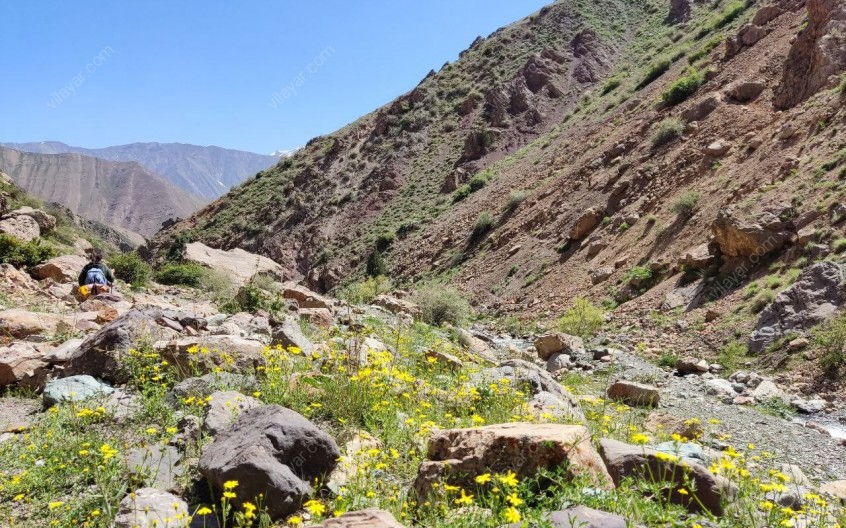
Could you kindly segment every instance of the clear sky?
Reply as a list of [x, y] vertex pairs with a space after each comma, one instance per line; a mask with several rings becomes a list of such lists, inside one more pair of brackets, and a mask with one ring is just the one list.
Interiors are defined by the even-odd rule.
[[311, 137], [331, 132], [413, 88], [430, 69], [438, 70], [445, 61], [453, 61], [478, 35], [486, 36], [498, 28], [530, 14], [552, 0], [387, 0], [357, 1], [185, 0], [93, 1], [1, 0], [0, 5], [0, 142], [55, 140], [82, 147], [94, 148], [140, 141], [175, 142], [220, 146], [264, 153], [301, 146]]

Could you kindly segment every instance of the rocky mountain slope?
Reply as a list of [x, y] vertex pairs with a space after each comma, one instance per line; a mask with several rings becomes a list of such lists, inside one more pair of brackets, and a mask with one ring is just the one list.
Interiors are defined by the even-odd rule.
[[138, 143], [94, 149], [90, 149], [70, 146], [60, 142], [47, 141], [27, 143], [0, 143], [0, 145], [20, 151], [47, 154], [76, 153], [106, 160], [125, 162], [137, 162], [147, 170], [160, 176], [182, 190], [206, 199], [215, 199], [258, 172], [275, 164], [279, 157], [264, 155], [212, 146], [201, 146], [177, 143]]
[[59, 203], [82, 217], [148, 236], [156, 232], [166, 220], [188, 216], [203, 205], [202, 199], [177, 188], [134, 162], [114, 162], [77, 154], [33, 154], [0, 147], [0, 167], [20, 186], [30, 193], [45, 201]]
[[[219, 247], [243, 247], [261, 252], [306, 277], [315, 288], [330, 289], [362, 273], [369, 254], [381, 249], [390, 275], [399, 281], [447, 280], [461, 287], [491, 314], [554, 319], [579, 295], [615, 308], [621, 324], [678, 309], [689, 326], [705, 329], [664, 343], [665, 348], [683, 346], [714, 354], [731, 338], [746, 338], [753, 329], [757, 312], [809, 263], [824, 258], [839, 259], [844, 165], [844, 86], [839, 79], [846, 66], [843, 4], [830, 0], [782, 0], [775, 2], [559, 2], [474, 44], [456, 62], [428, 75], [412, 92], [331, 135], [315, 138], [299, 153], [155, 238], [154, 249], [198, 239]], [[684, 292], [704, 292], [694, 303]], [[704, 325], [707, 300], [713, 313]]]

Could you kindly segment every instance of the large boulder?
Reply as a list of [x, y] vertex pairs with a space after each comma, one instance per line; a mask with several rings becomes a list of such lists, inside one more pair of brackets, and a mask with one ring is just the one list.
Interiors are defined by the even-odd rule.
[[394, 314], [406, 314], [416, 318], [421, 316], [422, 313], [420, 307], [416, 304], [406, 299], [402, 299], [391, 295], [387, 295], [383, 294], [376, 297], [373, 302], [374, 305], [384, 308]]
[[[31, 312], [19, 309], [12, 309], [0, 311], [0, 335], [4, 335], [19, 339], [24, 339], [30, 336], [37, 335], [51, 336], [74, 328], [75, 321], [73, 316], [68, 316], [44, 312]], [[83, 313], [76, 316], [81, 319], [91, 319], [91, 314]]]
[[561, 333], [554, 333], [541, 336], [535, 340], [534, 345], [540, 359], [545, 361], [549, 360], [552, 355], [559, 353], [571, 355], [584, 351], [584, 341], [579, 337]]
[[[723, 514], [723, 501], [734, 496], [735, 488], [726, 478], [712, 474], [705, 466], [641, 446], [630, 445], [620, 441], [602, 438], [599, 442], [599, 451], [615, 485], [619, 485], [626, 477], [657, 482], [668, 482], [667, 486], [663, 491], [671, 502], [683, 505], [691, 511], [697, 512], [705, 510], [716, 516]], [[677, 491], [683, 487], [689, 492], [683, 495]], [[687, 485], [688, 479], [693, 482], [694, 486]]]
[[712, 230], [716, 241], [722, 253], [730, 257], [760, 257], [782, 248], [789, 239], [785, 224], [771, 213], [763, 213], [754, 221], [739, 219], [732, 207], [720, 210], [712, 226]]
[[152, 488], [141, 488], [123, 498], [120, 503], [118, 513], [114, 520], [114, 528], [180, 528], [186, 526], [189, 518], [188, 504], [180, 498], [170, 493]]
[[458, 328], [456, 331], [460, 343], [464, 346], [467, 353], [478, 362], [482, 361], [490, 363], [496, 363], [498, 359], [493, 349], [489, 344], [472, 333], [464, 329]]
[[236, 286], [243, 286], [256, 274], [267, 274], [280, 279], [285, 278], [285, 271], [281, 265], [266, 257], [251, 253], [239, 248], [228, 250], [213, 249], [199, 242], [193, 242], [186, 245], [183, 255], [184, 260], [197, 263], [206, 267], [228, 273]]
[[56, 226], [56, 218], [40, 209], [35, 209], [28, 206], [23, 206], [5, 214], [2, 219], [24, 217], [29, 217], [38, 224], [41, 233], [53, 230]]
[[126, 465], [131, 476], [136, 480], [144, 481], [151, 487], [167, 491], [174, 489], [177, 485], [175, 480], [184, 473], [184, 467], [182, 463], [182, 455], [176, 447], [159, 443], [152, 445], [136, 448], [129, 451], [126, 456]]
[[622, 380], [614, 383], [607, 389], [607, 397], [612, 400], [621, 401], [630, 405], [643, 406], [657, 406], [660, 400], [660, 393], [656, 387], [650, 385], [629, 381]]
[[685, 22], [689, 20], [692, 14], [693, 0], [671, 0], [670, 5], [670, 11], [667, 18], [667, 22], [674, 24]]
[[163, 316], [161, 310], [150, 308], [135, 308], [106, 325], [86, 339], [70, 356], [64, 366], [63, 376], [86, 374], [111, 382], [125, 382], [128, 378], [127, 373], [121, 368], [123, 356], [130, 350], [144, 342], [153, 342], [171, 337], [176, 333], [172, 330], [158, 325], [156, 321]]
[[488, 385], [506, 379], [513, 388], [520, 390], [526, 389], [534, 395], [543, 392], [549, 393], [566, 405], [558, 410], [570, 420], [583, 421], [584, 417], [572, 395], [545, 370], [527, 361], [516, 359], [511, 359], [501, 363], [496, 367], [481, 370], [471, 378], [470, 383], [477, 385]]
[[806, 331], [835, 315], [840, 307], [846, 304], [846, 286], [843, 266], [833, 262], [823, 261], [812, 265], [804, 269], [794, 284], [779, 294], [772, 303], [761, 312], [756, 327], [749, 340], [749, 348], [753, 353], [761, 351], [789, 332], [801, 332]]
[[301, 505], [313, 492], [312, 483], [330, 474], [341, 453], [334, 440], [298, 413], [277, 405], [269, 405], [244, 410], [231, 426], [218, 435], [214, 441], [203, 449], [199, 464], [200, 471], [216, 488], [221, 489], [226, 481], [238, 481], [240, 485], [234, 491], [238, 496], [233, 502], [239, 507], [244, 501], [254, 501], [262, 493], [270, 516], [275, 520], [297, 511]]
[[312, 528], [404, 528], [404, 525], [400, 524], [391, 513], [383, 510], [372, 509], [363, 510], [345, 513], [337, 517], [329, 518], [322, 523], [317, 525], [313, 525]]
[[79, 346], [83, 343], [84, 339], [80, 338], [73, 338], [64, 342], [60, 345], [48, 351], [44, 356], [43, 360], [50, 364], [60, 364], [66, 362]]
[[40, 236], [41, 232], [37, 222], [32, 218], [25, 215], [17, 216], [3, 217], [0, 221], [0, 234], [6, 234], [14, 237], [21, 241], [26, 242], [32, 241]]
[[47, 408], [64, 401], [83, 401], [87, 399], [102, 396], [106, 396], [114, 392], [113, 388], [103, 383], [88, 375], [78, 375], [59, 379], [54, 379], [47, 382], [42, 395], [44, 407]]
[[35, 267], [32, 272], [33, 276], [40, 280], [49, 278], [58, 283], [67, 283], [76, 282], [78, 276], [82, 269], [88, 262], [86, 258], [78, 255], [65, 255], [53, 258]]
[[[627, 528], [628, 525], [625, 519], [621, 516], [597, 510], [581, 505], [563, 510], [545, 513], [543, 518], [551, 528]], [[523, 525], [519, 524], [509, 525], [509, 528], [518, 528]]]
[[264, 364], [264, 355], [265, 345], [261, 342], [230, 335], [205, 335], [200, 337], [185, 337], [168, 341], [158, 341], [152, 345], [165, 358], [184, 373], [207, 373], [220, 366], [223, 370], [252, 371], [258, 366]]
[[44, 354], [35, 344], [16, 342], [7, 347], [0, 347], [0, 388], [12, 385], [35, 389], [39, 388], [45, 377], [48, 364], [43, 359]]
[[607, 471], [592, 443], [591, 434], [586, 427], [580, 425], [507, 423], [476, 428], [443, 430], [433, 433], [428, 442], [427, 455], [428, 461], [421, 464], [413, 487], [420, 497], [426, 497], [435, 483], [444, 482], [470, 489], [474, 487], [474, 478], [478, 475], [491, 472], [498, 473], [514, 472], [518, 479], [534, 476], [541, 469], [566, 468], [570, 477], [581, 477], [598, 487], [610, 487], [610, 479]]
[[288, 283], [283, 286], [282, 296], [286, 299], [291, 299], [297, 301], [299, 308], [322, 308], [331, 310], [333, 306], [333, 301], [316, 293], [303, 286], [292, 283]]

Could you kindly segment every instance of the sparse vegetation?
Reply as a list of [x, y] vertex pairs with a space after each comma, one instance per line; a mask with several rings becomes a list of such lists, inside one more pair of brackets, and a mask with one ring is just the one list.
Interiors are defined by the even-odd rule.
[[701, 195], [697, 192], [693, 191], [686, 192], [673, 203], [671, 207], [671, 211], [684, 218], [689, 218], [696, 212]]
[[390, 279], [383, 275], [373, 277], [369, 277], [365, 280], [349, 284], [338, 290], [338, 297], [355, 304], [370, 304], [379, 295], [387, 293], [393, 289], [393, 285]]
[[374, 247], [369, 256], [366, 265], [365, 271], [367, 276], [370, 277], [387, 276], [387, 269], [381, 252], [378, 248]]
[[593, 335], [602, 328], [605, 321], [604, 313], [602, 309], [594, 305], [587, 299], [583, 297], [579, 297], [575, 299], [573, 306], [568, 309], [560, 319], [558, 323], [559, 330], [565, 333], [578, 336], [585, 338]]
[[685, 124], [680, 118], [672, 117], [659, 122], [653, 129], [651, 143], [654, 150], [682, 136], [685, 128]]
[[748, 350], [745, 344], [739, 341], [732, 341], [721, 348], [717, 357], [717, 363], [721, 365], [728, 374], [733, 373], [740, 365], [742, 358], [748, 355]]
[[649, 66], [642, 80], [637, 84], [636, 89], [641, 90], [659, 78], [671, 68], [672, 62], [671, 58], [667, 57], [662, 57]]
[[508, 199], [504, 207], [504, 213], [510, 213], [516, 210], [519, 206], [528, 196], [528, 191], [513, 191], [509, 194]]
[[775, 292], [769, 289], [764, 289], [757, 293], [752, 299], [750, 305], [750, 311], [753, 313], [759, 313], [770, 304], [772, 303], [776, 296]]

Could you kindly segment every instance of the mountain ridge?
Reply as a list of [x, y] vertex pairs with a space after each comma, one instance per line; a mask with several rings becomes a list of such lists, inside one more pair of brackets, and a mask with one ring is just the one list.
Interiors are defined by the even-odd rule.
[[254, 174], [273, 165], [278, 161], [278, 157], [214, 146], [201, 146], [185, 143], [140, 142], [93, 149], [71, 146], [56, 140], [24, 143], [0, 143], [1, 146], [21, 151], [48, 154], [75, 153], [106, 160], [125, 162], [134, 161], [183, 190], [206, 199], [216, 198]]
[[76, 153], [50, 154], [36, 154], [0, 147], [0, 168], [26, 191], [45, 201], [59, 203], [81, 217], [126, 229], [146, 237], [156, 232], [165, 220], [188, 216], [204, 203], [202, 199], [179, 189], [135, 162], [117, 162], [95, 158]]

